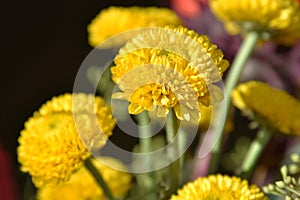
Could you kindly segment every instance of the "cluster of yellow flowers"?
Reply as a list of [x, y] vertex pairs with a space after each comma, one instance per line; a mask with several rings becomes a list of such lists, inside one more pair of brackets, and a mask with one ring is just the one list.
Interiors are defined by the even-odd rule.
[[[111, 7], [100, 12], [88, 27], [90, 45], [95, 46], [117, 33], [136, 28], [153, 27], [162, 27], [154, 29], [149, 28], [130, 40], [119, 50], [119, 54], [114, 58], [114, 65], [111, 70], [113, 80], [122, 91], [114, 94], [114, 98], [127, 100], [130, 104], [128, 110], [130, 114], [138, 114], [145, 110], [153, 112], [159, 117], [166, 117], [170, 109], [174, 109], [176, 115], [179, 120], [194, 121], [199, 121], [204, 114], [202, 121], [210, 121], [211, 108], [223, 99], [223, 93], [218, 83], [229, 66], [229, 62], [224, 57], [222, 51], [212, 44], [208, 37], [197, 33], [182, 26], [178, 17], [169, 9], [152, 7], [148, 8], [134, 7], [127, 8], [117, 7]], [[92, 155], [89, 151], [102, 149], [116, 125], [109, 106], [105, 104], [102, 98], [80, 93], [78, 94], [67, 94], [56, 97], [46, 103], [26, 122], [19, 138], [18, 157], [22, 171], [30, 174], [36, 187], [38, 187], [38, 199], [42, 200], [53, 199], [105, 199], [104, 192], [99, 188], [91, 175], [83, 165], [84, 161]], [[219, 0], [211, 0], [210, 5], [213, 11], [225, 24], [226, 29], [231, 33], [247, 33], [251, 31], [260, 32], [260, 39], [271, 39], [281, 44], [292, 44], [300, 38], [300, 13], [299, 4], [293, 0], [231, 0], [226, 2]], [[254, 81], [239, 85], [232, 93], [233, 104], [250, 116], [258, 116], [258, 119], [286, 134], [300, 135], [300, 102], [283, 91], [275, 89], [264, 83]], [[172, 195], [171, 200], [224, 199], [232, 200], [236, 199], [247, 200], [245, 199], [263, 200], [267, 199], [257, 186], [249, 185], [247, 181], [239, 178], [220, 175], [213, 175], [203, 178], [199, 178], [179, 189], [177, 195]], [[101, 162], [92, 161], [104, 178], [115, 197], [123, 196], [130, 189], [132, 176], [128, 173], [115, 170], [114, 167], [125, 169], [124, 165], [115, 159], [100, 157]], [[104, 47], [113, 47], [127, 40], [127, 38], [120, 40], [112, 40]]]

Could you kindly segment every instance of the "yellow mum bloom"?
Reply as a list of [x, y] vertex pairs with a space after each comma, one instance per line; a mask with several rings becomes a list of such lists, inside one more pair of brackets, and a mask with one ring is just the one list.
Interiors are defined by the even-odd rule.
[[111, 135], [115, 125], [115, 121], [113, 118], [111, 108], [105, 104], [104, 100], [100, 97], [96, 97], [92, 94], [76, 93], [78, 94], [66, 94], [55, 97], [51, 100], [45, 103], [39, 110], [39, 114], [43, 115], [47, 115], [53, 113], [62, 112], [67, 113], [74, 116], [76, 124], [76, 127], [82, 140], [83, 140], [85, 145], [88, 145], [89, 149], [98, 149], [102, 147], [106, 142], [106, 138]]
[[288, 134], [299, 135], [300, 131], [300, 103], [297, 99], [285, 92], [285, 91], [273, 88], [267, 84], [262, 82], [255, 81], [252, 81], [242, 84], [236, 87], [232, 94], [233, 104], [249, 116], [253, 116], [253, 114], [265, 123], [269, 124], [270, 127], [274, 127], [283, 133]]
[[[181, 21], [173, 11], [167, 8], [147, 7], [115, 7], [113, 6], [108, 8], [101, 11], [92, 21], [88, 27], [89, 38], [89, 42], [91, 46], [95, 47], [105, 40], [112, 36], [122, 32], [138, 28], [151, 27], [163, 27], [167, 25], [180, 25]], [[112, 39], [108, 42], [100, 46], [105, 48], [109, 47], [113, 47], [121, 44], [128, 39], [129, 39], [133, 36], [128, 35], [127, 34], [128, 38], [120, 38], [120, 37]]]
[[[98, 149], [104, 145], [113, 128], [114, 122], [111, 115], [106, 117], [105, 113], [109, 115], [109, 109], [98, 96], [95, 104], [92, 104], [90, 100], [96, 98], [92, 95], [80, 94], [66, 94], [55, 98], [42, 106], [39, 112], [35, 112], [33, 116], [25, 124], [25, 129], [21, 131], [21, 134], [18, 140], [20, 145], [17, 150], [18, 154], [18, 159], [21, 164], [21, 170], [29, 173], [32, 177], [34, 184], [38, 187], [48, 184], [55, 184], [69, 179], [70, 175], [80, 167], [85, 159], [90, 156], [78, 133], [80, 133], [83, 139], [87, 139], [89, 143], [85, 143], [92, 149]], [[76, 105], [73, 109], [79, 113], [72, 112], [72, 95]], [[86, 101], [78, 101], [83, 99]], [[92, 114], [94, 111], [94, 117]], [[98, 127], [100, 122], [100, 128]]]
[[196, 180], [185, 185], [182, 189], [178, 190], [178, 195], [173, 195], [170, 200], [212, 200], [216, 199], [237, 200], [267, 200], [267, 199], [257, 186], [253, 185], [248, 186], [248, 182], [237, 177], [231, 177], [224, 175], [212, 175], [210, 176], [196, 179]]
[[70, 115], [63, 113], [58, 113], [45, 116], [37, 115], [29, 119], [25, 124], [25, 129], [22, 131], [18, 141], [20, 145], [18, 148], [18, 159], [21, 164], [21, 170], [24, 172], [29, 172], [33, 179], [33, 181], [37, 187], [39, 187], [47, 183], [56, 183], [68, 179], [73, 172], [79, 168], [82, 163], [90, 154], [81, 141], [77, 133], [73, 117]]
[[232, 34], [245, 33], [251, 31], [255, 31], [260, 33], [262, 37], [273, 40], [280, 44], [289, 45], [293, 44], [300, 39], [300, 10], [299, 3], [295, 0], [228, 0], [225, 4], [223, 0], [211, 0], [210, 5], [212, 12], [222, 21], [223, 21], [228, 32]]
[[211, 43], [207, 36], [200, 35], [193, 31], [183, 27], [165, 28], [147, 30], [127, 43], [119, 52], [114, 61], [116, 65], [111, 68], [112, 76], [113, 81], [117, 83], [122, 92], [114, 94], [114, 98], [126, 99], [130, 102], [129, 111], [130, 114], [138, 114], [144, 110], [151, 111], [155, 111], [159, 117], [163, 117], [167, 115], [169, 108], [174, 108], [176, 114], [179, 120], [183, 120], [198, 119], [199, 116], [191, 116], [191, 110], [199, 110], [200, 103], [207, 106], [220, 101], [223, 97], [221, 89], [214, 84], [221, 80], [222, 75], [229, 65], [228, 61], [223, 59], [223, 53], [215, 45]]
[[[92, 176], [88, 170], [84, 166], [76, 172], [71, 176], [70, 180], [61, 184], [54, 186], [48, 186], [40, 188], [37, 193], [37, 199], [40, 200], [106, 200], [105, 196], [102, 190]], [[96, 160], [92, 160], [93, 163], [98, 170], [101, 174], [111, 191], [114, 197], [120, 197], [125, 195], [131, 186], [131, 181], [132, 177], [130, 173], [125, 172], [125, 166], [119, 161], [109, 157], [100, 157], [101, 162]], [[119, 171], [113, 168], [124, 169], [124, 171]]]

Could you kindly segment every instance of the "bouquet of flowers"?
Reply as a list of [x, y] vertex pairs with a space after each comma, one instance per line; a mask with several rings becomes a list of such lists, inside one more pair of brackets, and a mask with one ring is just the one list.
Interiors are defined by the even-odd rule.
[[[233, 0], [187, 1], [173, 0], [174, 9], [151, 7], [111, 7], [102, 10], [88, 26], [89, 42], [94, 48], [81, 65], [76, 78], [73, 92], [54, 97], [41, 106], [26, 122], [19, 138], [18, 157], [22, 171], [30, 175], [37, 192], [31, 197], [42, 200], [53, 199], [110, 199], [180, 200], [237, 199], [300, 199], [300, 139], [300, 101], [296, 98], [299, 94], [300, 44], [300, 2], [295, 0]], [[87, 77], [96, 88], [92, 93], [82, 86], [82, 80]]]

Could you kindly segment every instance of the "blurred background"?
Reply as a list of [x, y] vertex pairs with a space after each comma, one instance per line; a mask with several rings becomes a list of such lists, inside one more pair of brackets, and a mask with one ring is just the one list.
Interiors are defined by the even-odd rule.
[[[102, 9], [112, 5], [123, 6], [130, 6], [134, 5], [149, 6], [153, 5], [162, 6], [168, 6], [168, 1], [159, 0], [134, 0], [128, 1], [106, 0], [92, 0], [86, 1], [70, 0], [38, 1], [5, 1], [1, 7], [1, 62], [1, 103], [2, 107], [1, 114], [0, 148], [0, 200], [9, 200], [22, 199], [26, 179], [26, 175], [20, 172], [16, 154], [17, 140], [19, 133], [24, 127], [24, 123], [42, 103], [54, 96], [72, 91], [74, 81], [77, 71], [85, 57], [93, 49], [88, 45], [86, 28], [88, 24], [95, 16]], [[89, 85], [88, 80], [85, 84]]]

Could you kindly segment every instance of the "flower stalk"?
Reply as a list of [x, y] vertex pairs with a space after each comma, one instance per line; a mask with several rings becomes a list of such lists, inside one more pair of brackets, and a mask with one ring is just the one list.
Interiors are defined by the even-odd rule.
[[[152, 134], [152, 129], [150, 123], [151, 120], [148, 115], [147, 111], [144, 111], [138, 115], [137, 116], [138, 123], [139, 125], [139, 136], [140, 148], [141, 153], [148, 153], [152, 152], [152, 138], [151, 140]], [[151, 165], [152, 165], [151, 156], [150, 158], [149, 154], [144, 156], [144, 160], [143, 161], [146, 167], [150, 167], [146, 170], [148, 171], [146, 178], [147, 178], [146, 183], [147, 183], [146, 187], [148, 191], [152, 191], [153, 190], [155, 185], [154, 174], [153, 174]]]
[[112, 193], [109, 188], [102, 176], [96, 168], [92, 162], [91, 157], [87, 159], [86, 159], [84, 163], [85, 163], [85, 166], [91, 174], [102, 189], [104, 193], [108, 200], [114, 200]]
[[147, 153], [152, 151], [152, 144], [151, 140], [152, 132], [150, 125], [148, 125], [150, 121], [147, 111], [144, 111], [138, 115], [137, 116], [139, 127], [140, 140], [141, 152], [143, 153]]
[[257, 162], [262, 152], [269, 141], [271, 137], [271, 134], [267, 128], [263, 127], [261, 127], [261, 128], [258, 132], [256, 137], [253, 142], [252, 142], [248, 151], [245, 156], [245, 158], [242, 163], [241, 168], [241, 177], [249, 179]]
[[[232, 64], [228, 74], [226, 78], [225, 84], [224, 107], [222, 111], [219, 115], [220, 119], [227, 118], [231, 103], [230, 102], [231, 97], [231, 93], [238, 82], [241, 74], [245, 65], [247, 61], [251, 55], [256, 45], [259, 38], [259, 33], [254, 31], [248, 33], [241, 46]], [[216, 172], [219, 161], [221, 146], [222, 145], [223, 131], [224, 124], [226, 121], [225, 119], [224, 122], [217, 125], [215, 130], [217, 135], [219, 136], [217, 141], [215, 145], [212, 150], [211, 165], [210, 163], [209, 173], [211, 174]]]
[[[179, 149], [182, 145], [178, 144], [181, 142], [174, 138], [176, 135], [177, 130], [178, 132], [178, 124], [176, 119], [175, 113], [173, 109], [169, 109], [169, 112], [167, 116], [166, 127], [166, 135], [168, 144], [172, 143], [169, 154], [172, 160], [177, 157], [178, 157]], [[173, 163], [170, 164], [171, 182], [171, 190], [170, 190], [173, 194], [178, 189], [182, 182], [182, 166], [180, 163], [180, 159], [176, 159]]]

